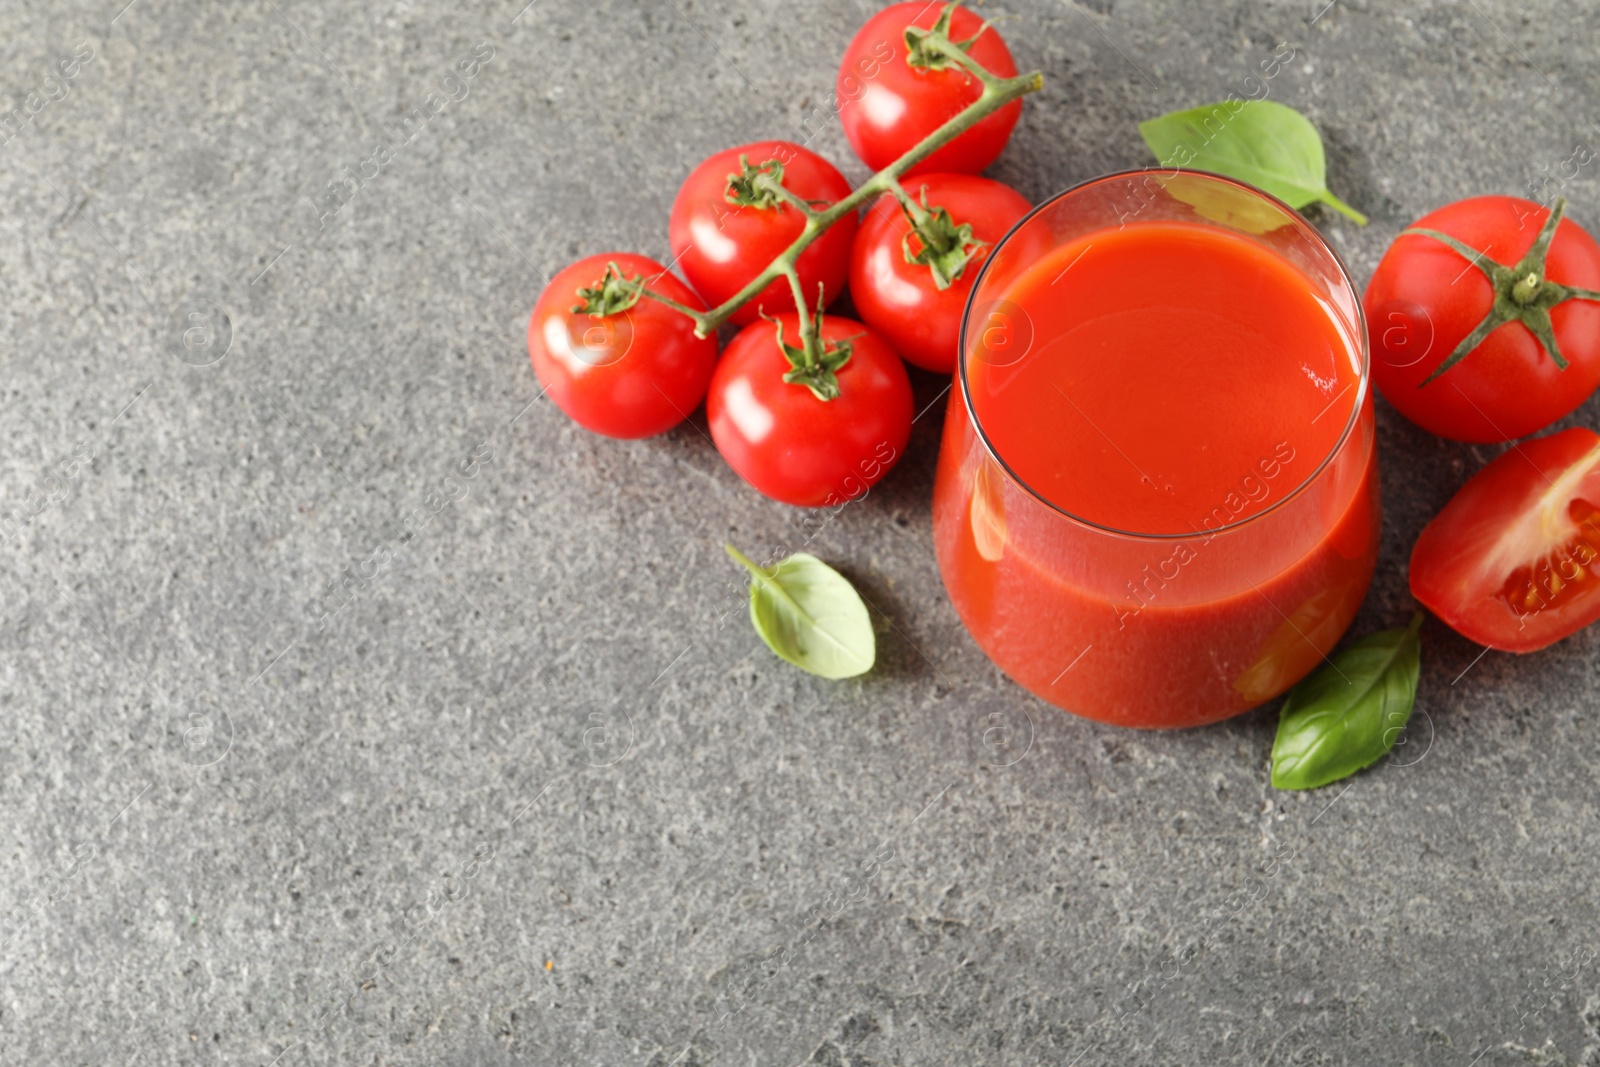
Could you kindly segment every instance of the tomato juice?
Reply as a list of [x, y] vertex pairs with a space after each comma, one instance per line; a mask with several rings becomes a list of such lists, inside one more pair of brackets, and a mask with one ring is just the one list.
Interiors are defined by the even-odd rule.
[[[1319, 663], [1342, 635], [1363, 599], [1376, 560], [1378, 521], [1373, 420], [1361, 320], [1342, 268], [1304, 223], [1221, 225], [1213, 202], [1175, 188], [1148, 217], [1075, 231], [1042, 209], [1006, 238], [969, 304], [961, 370], [964, 395], [950, 405], [935, 491], [934, 530], [941, 569], [952, 601], [979, 645], [1014, 679], [1047, 701], [1087, 717], [1140, 728], [1197, 725], [1234, 715], [1278, 695]], [[1225, 193], [1274, 201], [1229, 182]]]

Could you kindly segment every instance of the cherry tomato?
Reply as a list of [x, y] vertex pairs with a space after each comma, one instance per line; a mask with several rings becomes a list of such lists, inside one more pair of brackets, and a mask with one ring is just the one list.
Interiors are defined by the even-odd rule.
[[640, 275], [652, 290], [696, 310], [705, 310], [698, 296], [654, 260], [627, 252], [587, 256], [558, 272], [537, 299], [528, 327], [528, 348], [534, 372], [554, 403], [577, 423], [592, 431], [617, 438], [637, 438], [661, 433], [680, 423], [703, 399], [718, 356], [715, 338], [697, 338], [689, 317], [645, 296], [615, 314], [592, 314], [571, 310], [585, 301], [578, 291], [598, 289], [608, 280], [607, 264], [615, 264], [627, 280]]
[[[982, 84], [971, 74], [949, 60], [934, 60], [934, 66], [912, 66], [906, 31], [911, 27], [930, 29], [941, 19], [944, 4], [919, 0], [889, 6], [867, 21], [847, 47], [835, 85], [842, 126], [855, 152], [874, 171], [889, 165], [981, 96]], [[939, 172], [979, 173], [992, 163], [1003, 150], [1021, 113], [1021, 101], [1016, 101], [991, 114], [908, 170], [909, 175]], [[949, 37], [956, 43], [973, 40], [966, 54], [994, 75], [1009, 78], [1017, 74], [1010, 51], [998, 32], [985, 26], [982, 18], [963, 7], [956, 7], [949, 22]]]
[[[1460, 249], [1434, 236], [1407, 232], [1395, 240], [1379, 264], [1363, 298], [1370, 334], [1373, 380], [1391, 404], [1419, 426], [1451, 439], [1480, 443], [1501, 442], [1536, 432], [1575, 409], [1600, 385], [1600, 303], [1577, 297], [1553, 302], [1564, 286], [1600, 290], [1600, 245], [1572, 221], [1560, 220], [1542, 264], [1528, 254], [1552, 213], [1530, 201], [1504, 196], [1483, 196], [1452, 203], [1418, 219], [1410, 229], [1432, 231], [1462, 243]], [[1505, 307], [1518, 312], [1471, 345], [1473, 333]], [[1519, 307], [1517, 286], [1532, 274], [1537, 284], [1523, 287], [1530, 301]], [[1543, 321], [1556, 350], [1550, 352], [1534, 331]]]
[[942, 276], [927, 264], [908, 261], [908, 255], [923, 254], [928, 245], [915, 234], [906, 213], [893, 196], [881, 197], [864, 219], [852, 250], [850, 288], [855, 311], [908, 361], [927, 370], [945, 374], [953, 373], [959, 348], [961, 323], [966, 301], [987, 254], [1031, 208], [1030, 202], [1008, 186], [985, 178], [963, 174], [928, 174], [905, 184], [913, 199], [948, 212], [947, 222], [932, 221], [948, 240], [950, 226], [970, 225], [973, 243], [958, 239], [950, 246], [957, 257], [964, 248], [967, 256], [943, 290], [937, 285]]
[[870, 329], [849, 319], [829, 315], [822, 324], [821, 337], [830, 345], [848, 342], [852, 355], [836, 373], [839, 396], [821, 401], [808, 386], [783, 380], [792, 365], [779, 344], [779, 326], [785, 343], [799, 344], [799, 316], [788, 313], [745, 327], [727, 347], [713, 377], [706, 405], [711, 434], [720, 453], [746, 481], [770, 498], [798, 506], [833, 506], [861, 496], [899, 460], [909, 439], [913, 401], [908, 375], [896, 353]]
[[1583, 427], [1516, 444], [1473, 476], [1421, 533], [1410, 561], [1410, 585], [1413, 595], [1455, 630], [1474, 641], [1503, 651], [1528, 652], [1547, 646], [1600, 619], [1600, 436]]
[[[756, 168], [775, 160], [781, 167], [783, 186], [816, 207], [827, 207], [850, 193], [850, 184], [825, 158], [801, 146], [783, 141], [764, 141], [718, 152], [695, 168], [682, 185], [672, 207], [669, 225], [670, 247], [690, 282], [712, 307], [727, 301], [757, 276], [802, 233], [806, 219], [794, 205], [779, 202], [766, 205], [729, 201], [737, 192], [729, 180], [742, 173], [741, 156]], [[814, 307], [819, 284], [825, 288], [827, 302], [837, 297], [845, 286], [850, 248], [859, 222], [853, 213], [837, 221], [802, 253], [796, 265], [808, 307]], [[796, 307], [789, 283], [780, 277], [730, 318], [740, 325], [756, 321], [763, 310], [770, 315]]]

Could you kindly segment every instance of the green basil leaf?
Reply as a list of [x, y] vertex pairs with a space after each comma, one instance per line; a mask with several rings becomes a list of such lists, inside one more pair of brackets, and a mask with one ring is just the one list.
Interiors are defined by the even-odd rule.
[[1356, 642], [1296, 686], [1284, 701], [1272, 753], [1271, 783], [1278, 789], [1311, 789], [1342, 779], [1376, 762], [1394, 746], [1413, 709], [1420, 671], [1420, 627], [1423, 617], [1419, 612], [1406, 629], [1377, 632]]
[[1362, 226], [1368, 219], [1327, 190], [1324, 148], [1320, 135], [1310, 121], [1291, 107], [1266, 99], [1224, 102], [1173, 112], [1139, 124], [1140, 134], [1162, 165], [1208, 171], [1247, 182], [1298, 209], [1318, 200], [1331, 206]]
[[868, 672], [875, 662], [875, 636], [865, 604], [848, 580], [816, 557], [803, 553], [795, 554], [767, 569], [759, 566], [729, 544], [725, 550], [752, 574], [750, 612], [753, 626], [767, 646], [782, 659], [808, 672], [830, 679], [848, 678]]

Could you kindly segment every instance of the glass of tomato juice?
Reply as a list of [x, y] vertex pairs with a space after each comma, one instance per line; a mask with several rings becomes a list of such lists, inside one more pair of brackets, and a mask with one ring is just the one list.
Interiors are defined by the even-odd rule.
[[990, 252], [968, 302], [957, 374], [959, 393], [949, 406], [936, 480], [932, 523], [940, 569], [951, 600], [974, 639], [1001, 669], [1040, 698], [1078, 715], [1127, 727], [1162, 728], [1200, 725], [1235, 715], [1281, 694], [1323, 660], [1350, 624], [1369, 586], [1379, 543], [1379, 506], [1366, 329], [1357, 292], [1337, 255], [1294, 210], [1250, 186], [1202, 172], [1157, 169], [1109, 175], [1073, 188], [1036, 208]]

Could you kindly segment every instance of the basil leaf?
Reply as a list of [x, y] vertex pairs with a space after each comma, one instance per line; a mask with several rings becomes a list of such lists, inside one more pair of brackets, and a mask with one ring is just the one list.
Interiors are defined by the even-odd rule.
[[1284, 701], [1272, 753], [1271, 785], [1280, 789], [1311, 789], [1337, 781], [1374, 763], [1394, 746], [1413, 709], [1420, 671], [1420, 626], [1423, 618], [1419, 612], [1405, 630], [1381, 631], [1357, 641], [1295, 687]]
[[760, 567], [731, 545], [726, 546], [727, 553], [752, 573], [750, 613], [753, 626], [766, 645], [783, 660], [823, 678], [843, 679], [870, 671], [875, 661], [875, 636], [865, 604], [848, 580], [816, 557], [803, 553], [795, 554], [769, 568]]
[[1310, 121], [1291, 107], [1266, 99], [1224, 102], [1173, 112], [1139, 124], [1140, 134], [1162, 165], [1209, 171], [1247, 182], [1298, 209], [1318, 200], [1331, 206], [1362, 226], [1367, 224], [1366, 217], [1333, 195], [1326, 187], [1325, 158], [1322, 139]]

